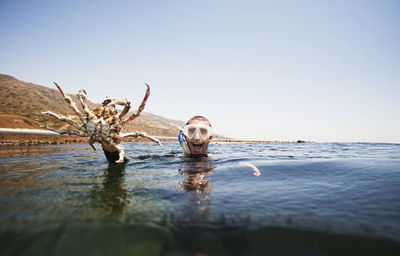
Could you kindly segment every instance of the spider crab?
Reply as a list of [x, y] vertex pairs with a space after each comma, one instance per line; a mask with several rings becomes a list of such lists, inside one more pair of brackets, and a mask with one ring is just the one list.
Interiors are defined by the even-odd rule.
[[[122, 126], [137, 117], [143, 110], [150, 93], [150, 86], [146, 83], [147, 88], [146, 93], [138, 109], [134, 111], [132, 115], [125, 119], [122, 118], [129, 112], [131, 102], [126, 99], [112, 98], [106, 98], [100, 106], [95, 107], [91, 112], [87, 104], [88, 97], [84, 90], [80, 90], [78, 93], [78, 97], [84, 111], [84, 115], [79, 111], [75, 103], [70, 96], [66, 95], [58, 83], [54, 82], [54, 83], [66, 101], [79, 118], [83, 125], [81, 125], [68, 117], [57, 114], [50, 111], [42, 112], [42, 114], [46, 114], [72, 125], [76, 129], [56, 129], [45, 125], [43, 128], [54, 131], [60, 134], [76, 135], [83, 137], [89, 137], [89, 145], [96, 151], [94, 144], [96, 142], [100, 143], [108, 148], [112, 148], [118, 150], [119, 159], [115, 162], [120, 163], [124, 162], [125, 153], [124, 149], [120, 143], [123, 137], [142, 137], [147, 138], [157, 143], [162, 146], [161, 142], [157, 139], [146, 134], [146, 133], [137, 131], [134, 133], [121, 133]], [[119, 114], [115, 106], [116, 105], [125, 106]]]

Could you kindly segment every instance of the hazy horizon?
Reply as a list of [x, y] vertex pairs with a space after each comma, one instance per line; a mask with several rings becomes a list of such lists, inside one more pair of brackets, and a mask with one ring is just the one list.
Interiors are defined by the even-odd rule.
[[395, 1], [228, 1], [89, 1], [0, 1], [0, 73], [13, 76], [20, 80], [54, 88], [53, 81], [58, 81], [68, 94], [84, 88], [93, 102], [101, 102], [106, 96], [129, 98], [137, 108], [145, 92], [145, 81], [151, 85], [151, 94], [144, 111], [171, 119], [185, 121], [195, 115], [204, 115], [209, 119], [218, 134], [239, 139], [278, 140], [288, 141], [303, 140], [322, 142], [389, 142], [400, 143], [400, 57], [400, 2]]

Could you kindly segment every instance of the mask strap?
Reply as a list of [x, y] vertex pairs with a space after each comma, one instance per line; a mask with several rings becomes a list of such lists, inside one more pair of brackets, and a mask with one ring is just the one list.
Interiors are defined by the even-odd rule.
[[178, 138], [179, 142], [185, 153], [190, 154], [191, 154], [190, 149], [189, 149], [186, 141], [183, 134], [183, 131], [181, 130], [178, 136]]

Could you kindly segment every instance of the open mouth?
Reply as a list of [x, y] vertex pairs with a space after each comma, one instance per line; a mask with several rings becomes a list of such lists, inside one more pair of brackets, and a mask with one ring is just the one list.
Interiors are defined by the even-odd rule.
[[203, 144], [196, 143], [192, 143], [192, 148], [193, 152], [191, 153], [202, 153], [202, 150]]

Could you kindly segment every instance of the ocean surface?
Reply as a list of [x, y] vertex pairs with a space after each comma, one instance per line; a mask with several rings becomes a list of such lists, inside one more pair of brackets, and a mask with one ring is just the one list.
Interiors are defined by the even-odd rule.
[[129, 161], [122, 165], [108, 164], [101, 150], [94, 154], [89, 145], [62, 145], [0, 148], [0, 255], [261, 255], [400, 255], [400, 144], [358, 143], [211, 143], [209, 158], [185, 158], [177, 142], [166, 142], [163, 149], [154, 143], [123, 143]]

